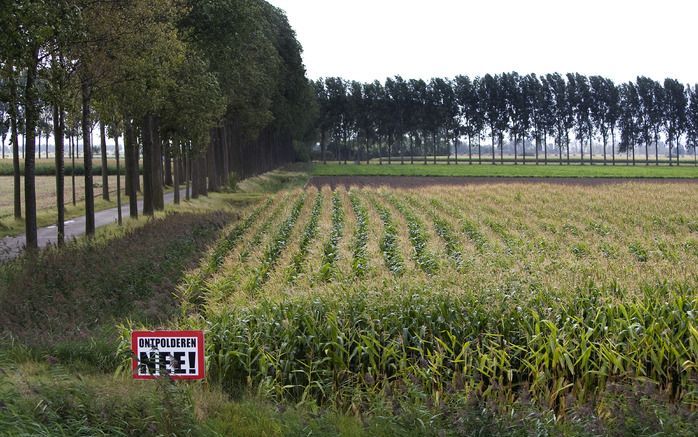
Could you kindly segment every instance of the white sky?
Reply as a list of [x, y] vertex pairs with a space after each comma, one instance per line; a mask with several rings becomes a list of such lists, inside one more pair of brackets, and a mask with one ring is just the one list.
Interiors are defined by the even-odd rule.
[[579, 72], [585, 74], [600, 74], [618, 81], [634, 80], [640, 74], [660, 80], [670, 76], [686, 83], [698, 83], [698, 59], [696, 55], [698, 1], [692, 0], [461, 0], [267, 0], [285, 11], [304, 49], [304, 61], [310, 78], [337, 76], [360, 81], [380, 80], [398, 74], [406, 78], [450, 77], [457, 74], [480, 75], [514, 70], [522, 73]]

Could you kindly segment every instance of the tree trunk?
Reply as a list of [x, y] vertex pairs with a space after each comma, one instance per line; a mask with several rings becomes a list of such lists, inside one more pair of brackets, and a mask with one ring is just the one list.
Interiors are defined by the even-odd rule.
[[526, 139], [525, 134], [522, 134], [521, 138], [522, 142], [522, 149], [523, 165], [527, 164], [526, 163]]
[[147, 115], [143, 117], [142, 126], [143, 169], [143, 215], [153, 216], [154, 212], [153, 182], [155, 174], [154, 163], [152, 128], [152, 115]]
[[580, 164], [583, 165], [584, 165], [584, 150], [583, 148], [584, 144], [583, 137], [580, 136], [580, 149], [581, 157]]
[[199, 159], [190, 157], [191, 185], [191, 199], [197, 199], [199, 195], [200, 187], [199, 165], [198, 164]]
[[29, 250], [35, 250], [38, 246], [36, 214], [35, 167], [35, 150], [36, 142], [35, 133], [38, 116], [38, 105], [35, 86], [38, 64], [39, 46], [33, 48], [26, 75], [25, 98], [25, 201], [25, 220], [26, 248]]
[[163, 148], [164, 160], [164, 184], [167, 186], [173, 186], [172, 162], [171, 149], [172, 146], [167, 142], [165, 142], [165, 147]]
[[101, 162], [102, 170], [101, 168], [102, 184], [102, 196], [103, 200], [108, 201], [110, 200], [109, 194], [108, 175], [107, 147], [106, 140], [106, 131], [104, 123], [100, 121], [100, 130], [101, 152]]
[[482, 162], [482, 157], [481, 142], [482, 138], [481, 140], [480, 134], [478, 134], [478, 141], [477, 145], [478, 149], [478, 162], [481, 166]]
[[173, 182], [174, 186], [174, 204], [180, 204], [180, 179], [179, 156], [179, 150], [176, 150], [174, 156], [174, 178]]
[[614, 130], [615, 129], [611, 128], [612, 150], [612, 165], [615, 166], [615, 137]]
[[214, 128], [209, 130], [210, 141], [205, 153], [207, 166], [206, 169], [206, 173], [208, 177], [208, 183], [207, 190], [213, 192], [218, 191], [216, 170], [215, 163], [215, 150], [218, 146], [217, 136]]
[[82, 104], [82, 122], [83, 144], [83, 156], [85, 173], [84, 177], [85, 183], [85, 216], [86, 234], [89, 238], [95, 234], [95, 219], [92, 164], [91, 129], [91, 122], [90, 118], [91, 108], [91, 85], [88, 78], [83, 78], [81, 82]]
[[155, 210], [160, 211], [164, 210], [164, 192], [163, 183], [164, 179], [163, 170], [163, 162], [162, 143], [160, 135], [160, 119], [157, 115], [152, 118], [151, 128], [152, 144], [153, 148], [152, 153], [152, 157], [153, 161], [152, 166], [154, 172], [152, 177], [153, 199], [153, 206]]
[[64, 129], [63, 110], [57, 105], [53, 105], [54, 134], [55, 142], [55, 164], [57, 220], [57, 242], [60, 247], [64, 244], [65, 236], [64, 224], [65, 220], [64, 195], [64, 140], [63, 135]]
[[492, 165], [496, 165], [495, 146], [495, 133], [496, 132], [492, 131]]
[[517, 137], [518, 136], [514, 135], [514, 165], [516, 165], [518, 164], [517, 160], [518, 158], [517, 141]]
[[433, 164], [436, 164], [437, 159], [437, 147], [436, 134], [434, 133], [432, 133], [433, 147]]
[[563, 165], [562, 146], [562, 140], [561, 138], [557, 138], [556, 142], [558, 143], [559, 155], [559, 165], [561, 166]]
[[366, 164], [368, 165], [370, 162], [370, 144], [369, 140], [368, 135], [367, 135], [365, 147], [366, 147]]
[[75, 176], [76, 178], [75, 171], [75, 150], [77, 147], [77, 138], [74, 138], [71, 134], [70, 138], [72, 154], [71, 152], [71, 173], [72, 195], [72, 202], [73, 206], [76, 206], [76, 189]]
[[659, 165], [658, 152], [658, 134], [655, 134], [655, 163], [657, 167]]
[[117, 221], [119, 226], [123, 225], [122, 224], [122, 213], [121, 209], [122, 205], [121, 200], [121, 171], [120, 162], [119, 139], [119, 133], [115, 127], [114, 132], [115, 147], [114, 152], [115, 152], [116, 168], [116, 185], [117, 207]]
[[414, 136], [410, 134], [410, 164], [414, 164]]
[[472, 139], [471, 135], [468, 135], [468, 149], [469, 161], [469, 165], [472, 165]]
[[9, 111], [10, 119], [11, 137], [13, 153], [14, 208], [14, 218], [19, 220], [22, 216], [21, 203], [21, 181], [19, 155], [18, 128], [18, 106], [17, 85], [15, 81], [15, 75], [14, 68], [12, 67], [9, 80], [10, 96], [10, 104]]
[[548, 131], [544, 130], [543, 139], [544, 160], [544, 165], [547, 165], [548, 163], [547, 144], [547, 132]]
[[131, 218], [138, 218], [137, 191], [137, 185], [136, 181], [139, 179], [138, 162], [137, 149], [135, 137], [134, 127], [129, 117], [125, 117], [125, 146], [124, 148], [126, 168], [126, 194], [129, 198], [129, 214]]
[[191, 170], [190, 155], [188, 150], [186, 151], [183, 150], [184, 165], [185, 173], [185, 200], [188, 201], [190, 200], [191, 192], [191, 187], [190, 183], [191, 179]]

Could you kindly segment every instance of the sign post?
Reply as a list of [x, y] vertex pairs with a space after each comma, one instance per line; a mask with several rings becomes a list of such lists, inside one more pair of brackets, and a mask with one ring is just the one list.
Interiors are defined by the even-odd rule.
[[204, 378], [204, 338], [203, 331], [133, 331], [132, 336], [132, 362], [133, 378], [144, 380], [153, 379], [163, 376], [168, 376], [172, 379], [195, 380]]

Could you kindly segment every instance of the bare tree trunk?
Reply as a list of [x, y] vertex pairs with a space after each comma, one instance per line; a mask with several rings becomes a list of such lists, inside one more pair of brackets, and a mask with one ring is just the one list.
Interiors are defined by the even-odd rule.
[[64, 244], [65, 237], [64, 220], [65, 222], [64, 191], [64, 144], [63, 133], [64, 129], [63, 110], [57, 105], [53, 105], [54, 134], [55, 142], [55, 159], [56, 195], [57, 217], [57, 242], [60, 247]]
[[472, 165], [472, 139], [471, 135], [468, 135], [468, 147], [469, 161], [469, 165]]
[[168, 142], [164, 142], [165, 146], [163, 147], [164, 161], [164, 184], [167, 186], [173, 186], [172, 161], [171, 149], [172, 147]]
[[137, 186], [136, 182], [139, 178], [137, 149], [134, 128], [132, 122], [128, 116], [123, 119], [125, 119], [125, 148], [124, 148], [126, 167], [126, 193], [129, 198], [129, 214], [131, 218], [138, 218], [137, 191]]
[[[174, 204], [180, 204], [180, 179], [179, 156], [179, 150], [176, 150], [173, 157], [174, 163], [174, 182], [173, 180], [174, 188]], [[176, 147], [179, 148], [179, 146]]]
[[615, 136], [613, 128], [611, 128], [612, 149], [612, 165], [614, 166], [616, 165], [615, 150]]
[[88, 78], [83, 78], [81, 82], [82, 104], [82, 122], [83, 144], [83, 155], [85, 174], [84, 173], [85, 187], [85, 212], [86, 234], [89, 238], [95, 234], [95, 218], [92, 167], [91, 127], [90, 113], [91, 111], [91, 85]]
[[410, 136], [410, 164], [414, 164], [414, 137], [411, 133]]
[[118, 225], [122, 225], [122, 213], [121, 209], [122, 205], [121, 200], [121, 171], [120, 162], [119, 139], [119, 133], [115, 126], [114, 133], [115, 147], [116, 173], [116, 185], [117, 207], [117, 219]]
[[77, 138], [70, 136], [71, 148], [72, 151], [71, 156], [71, 172], [72, 194], [72, 202], [73, 206], [76, 206], [76, 191], [75, 176], [76, 178], [75, 171], [75, 150], [77, 147]]
[[12, 67], [9, 80], [10, 94], [10, 104], [9, 111], [10, 117], [11, 137], [13, 153], [14, 208], [14, 218], [19, 220], [22, 216], [21, 201], [21, 181], [19, 155], [18, 126], [18, 106], [17, 85], [15, 81], [15, 75], [14, 68]]
[[153, 163], [152, 164], [154, 173], [152, 177], [153, 199], [153, 206], [155, 210], [160, 211], [164, 210], [164, 192], [163, 183], [164, 179], [163, 170], [163, 165], [162, 142], [160, 136], [160, 120], [159, 116], [153, 116], [151, 127], [152, 143], [153, 147], [152, 154]]
[[38, 248], [36, 205], [35, 176], [35, 150], [36, 142], [35, 133], [38, 116], [38, 106], [35, 85], [38, 64], [39, 46], [33, 48], [30, 61], [27, 69], [25, 91], [25, 143], [25, 220], [26, 248], [30, 250], [34, 250]]
[[103, 200], [108, 201], [110, 200], [109, 194], [108, 173], [107, 149], [106, 138], [106, 131], [104, 123], [100, 121], [100, 128], [101, 162], [102, 169], [101, 173], [102, 179], [102, 196]]
[[183, 151], [183, 155], [185, 163], [184, 162], [185, 172], [185, 200], [188, 201], [190, 200], [191, 186], [190, 187], [191, 175], [191, 160], [189, 150]]
[[142, 128], [143, 166], [143, 214], [150, 216], [154, 215], [153, 181], [155, 174], [154, 166], [152, 128], [152, 115], [147, 115], [143, 117]]
[[544, 130], [543, 142], [544, 156], [544, 165], [547, 165], [548, 163], [547, 143], [547, 132], [548, 131]]

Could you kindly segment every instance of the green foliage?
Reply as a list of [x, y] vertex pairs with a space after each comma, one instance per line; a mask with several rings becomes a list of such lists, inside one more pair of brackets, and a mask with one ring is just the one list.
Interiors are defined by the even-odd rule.
[[325, 281], [329, 281], [334, 274], [335, 264], [338, 257], [339, 243], [343, 235], [344, 219], [344, 213], [341, 200], [341, 196], [338, 190], [334, 190], [332, 198], [332, 227], [330, 236], [323, 248], [323, 260], [320, 272], [320, 277]]
[[580, 399], [602, 393], [607, 382], [642, 372], [642, 377], [657, 384], [660, 389], [684, 396], [687, 403], [695, 402], [691, 371], [681, 370], [695, 361], [698, 336], [693, 320], [698, 309], [693, 290], [679, 288], [647, 288], [639, 302], [625, 304], [601, 301], [599, 297], [616, 291], [591, 287], [554, 302], [542, 295], [523, 310], [513, 302], [502, 305], [490, 305], [473, 295], [448, 296], [431, 289], [391, 290], [389, 300], [385, 291], [376, 294], [365, 288], [337, 298], [301, 298], [277, 302], [263, 302], [253, 307], [236, 309], [210, 318], [209, 351], [211, 377], [229, 387], [252, 382], [267, 387], [268, 392], [284, 398], [350, 404], [358, 389], [373, 392], [415, 386], [436, 404], [443, 398], [462, 391], [505, 399], [521, 390], [550, 406], [559, 405], [569, 393]]
[[372, 205], [377, 211], [383, 223], [383, 236], [380, 242], [380, 248], [383, 254], [384, 260], [389, 270], [394, 274], [400, 276], [405, 270], [404, 261], [398, 243], [397, 229], [393, 221], [389, 210], [380, 204], [374, 199], [372, 199]]
[[302, 265], [308, 254], [308, 248], [317, 235], [319, 218], [323, 202], [323, 197], [321, 192], [318, 192], [311, 213], [310, 219], [303, 232], [298, 251], [294, 255], [286, 275], [289, 282], [293, 282], [302, 271]]
[[638, 167], [610, 166], [526, 166], [500, 165], [496, 166], [486, 165], [461, 165], [433, 164], [425, 165], [421, 164], [407, 165], [367, 165], [313, 164], [312, 171], [313, 176], [462, 176], [485, 177], [526, 177], [559, 178], [670, 178], [693, 179], [698, 178], [698, 168], [690, 166], [671, 167], [665, 166]]
[[368, 213], [366, 209], [361, 203], [355, 191], [351, 191], [349, 195], [353, 211], [356, 217], [356, 229], [353, 244], [353, 255], [352, 268], [355, 274], [360, 277], [363, 276], [368, 268], [369, 262], [366, 251], [368, 240]]
[[402, 214], [405, 218], [407, 223], [409, 238], [413, 246], [414, 252], [414, 259], [418, 266], [425, 272], [429, 274], [434, 274], [438, 269], [438, 264], [433, 255], [428, 251], [427, 246], [428, 239], [425, 230], [425, 225], [401, 202], [394, 196], [389, 196], [388, 199]]
[[305, 202], [306, 196], [304, 192], [295, 203], [287, 219], [281, 224], [277, 233], [269, 246], [265, 250], [259, 265], [249, 282], [245, 286], [245, 291], [250, 294], [256, 293], [261, 286], [268, 280], [270, 273], [287, 244], [290, 234], [296, 223]]

